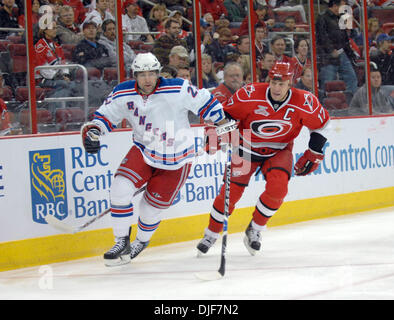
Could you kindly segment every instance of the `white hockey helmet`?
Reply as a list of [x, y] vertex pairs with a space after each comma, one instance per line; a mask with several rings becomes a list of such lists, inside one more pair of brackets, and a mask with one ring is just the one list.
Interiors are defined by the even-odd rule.
[[160, 72], [161, 68], [161, 64], [158, 60], [152, 53], [148, 52], [149, 53], [139, 53], [134, 60], [131, 67], [133, 72], [133, 73], [147, 71], [156, 71]]

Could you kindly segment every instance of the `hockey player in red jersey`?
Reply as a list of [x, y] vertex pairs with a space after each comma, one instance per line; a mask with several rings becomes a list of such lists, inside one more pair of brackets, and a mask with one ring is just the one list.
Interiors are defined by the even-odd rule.
[[[276, 62], [269, 73], [269, 83], [253, 83], [240, 88], [224, 105], [224, 111], [232, 118], [238, 122], [239, 136], [239, 144], [236, 148], [233, 156], [230, 189], [230, 195], [229, 214], [231, 214], [253, 175], [260, 167], [266, 182], [265, 189], [258, 199], [250, 222], [245, 232], [244, 243], [250, 254], [255, 255], [261, 248], [261, 231], [265, 229], [267, 223], [280, 207], [287, 193], [292, 170], [293, 162], [292, 148], [294, 139], [298, 136], [304, 125], [310, 130], [310, 138], [308, 148], [294, 166], [295, 174], [301, 176], [306, 175], [316, 170], [323, 158], [323, 147], [327, 139], [324, 132], [329, 120], [329, 115], [314, 95], [309, 92], [291, 87], [292, 73], [290, 63]], [[202, 240], [196, 245], [199, 252], [206, 253], [216, 240], [223, 228], [224, 214], [224, 186], [214, 201], [210, 216], [209, 224]], [[209, 143], [208, 147], [215, 149], [215, 144]]]

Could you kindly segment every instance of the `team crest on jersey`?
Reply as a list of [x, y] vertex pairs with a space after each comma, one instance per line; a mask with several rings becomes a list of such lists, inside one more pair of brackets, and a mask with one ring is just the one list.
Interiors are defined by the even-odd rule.
[[250, 126], [253, 133], [257, 136], [261, 138], [274, 138], [279, 137], [285, 135], [291, 131], [292, 125], [290, 121], [280, 120], [259, 120], [251, 122]]
[[304, 106], [308, 106], [311, 111], [313, 111], [313, 99], [311, 95], [309, 94], [304, 94], [305, 102], [304, 101]]
[[267, 112], [268, 107], [263, 106], [259, 105], [257, 106], [258, 110], [255, 110], [254, 113], [256, 114], [260, 114], [264, 116], [268, 116], [269, 114], [268, 110]]
[[249, 84], [243, 87], [244, 89], [244, 90], [250, 99], [252, 93], [255, 91], [255, 88], [253, 84]]
[[227, 102], [227, 106], [235, 104], [234, 103], [233, 98], [231, 97], [230, 97]]

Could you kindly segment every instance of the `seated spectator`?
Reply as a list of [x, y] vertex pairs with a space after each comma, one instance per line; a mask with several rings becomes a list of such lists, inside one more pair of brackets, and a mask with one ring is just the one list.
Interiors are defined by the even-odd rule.
[[181, 78], [187, 80], [191, 83], [191, 71], [189, 67], [185, 66], [182, 66], [178, 68], [177, 69], [176, 77], [179, 78]]
[[[39, 11], [40, 6], [44, 4], [41, 1], [37, 0], [33, 0], [32, 3], [32, 12], [31, 16], [33, 25], [37, 24], [39, 20], [40, 16]], [[18, 16], [18, 23], [21, 28], [25, 28], [25, 16], [26, 15], [22, 14]]]
[[[301, 75], [297, 81], [292, 83], [295, 88], [296, 88], [308, 91], [313, 93], [314, 89], [313, 85], [313, 81], [312, 70], [310, 66], [307, 66], [302, 70]], [[324, 91], [318, 89], [318, 94], [317, 96], [321, 102], [324, 96]]]
[[79, 42], [74, 49], [72, 53], [72, 61], [76, 63], [84, 65], [86, 67], [93, 67], [97, 68], [101, 70], [106, 67], [115, 67], [114, 59], [110, 57], [107, 48], [101, 44], [97, 42], [96, 38], [97, 34], [97, 25], [93, 22], [84, 22], [83, 29], [84, 39]]
[[279, 36], [274, 36], [271, 40], [271, 52], [272, 52], [274, 56], [276, 61], [286, 62], [290, 63], [292, 58], [288, 56], [284, 54], [284, 53], [286, 49], [286, 45], [285, 38], [281, 36], [277, 35]]
[[[35, 66], [51, 66], [67, 64], [62, 47], [55, 41], [56, 35], [56, 23], [54, 21], [51, 25], [44, 29], [40, 29], [39, 33], [40, 39], [35, 45]], [[37, 70], [35, 75], [36, 83], [41, 87], [55, 89], [50, 96], [53, 97], [68, 97], [72, 96], [75, 89], [75, 83], [71, 81], [70, 70], [61, 68], [56, 68], [52, 69], [47, 69]], [[50, 103], [49, 108], [52, 113], [54, 113], [55, 109], [63, 106], [61, 102], [57, 103]]]
[[236, 49], [232, 45], [233, 40], [231, 30], [227, 28], [223, 28], [218, 31], [219, 35], [219, 38], [213, 40], [212, 43], [206, 46], [205, 52], [212, 57], [213, 62], [221, 62], [226, 64], [229, 59], [231, 59], [231, 55], [237, 55]]
[[171, 79], [176, 77], [177, 71], [175, 68], [167, 65], [167, 66], [162, 67], [161, 71], [160, 72], [160, 77], [166, 78], [167, 79]]
[[[368, 33], [369, 45], [372, 46], [376, 45], [376, 39], [379, 33], [379, 30], [381, 30], [379, 19], [375, 17], [368, 19]], [[360, 46], [362, 46], [364, 42], [364, 36], [363, 32], [360, 32], [360, 34], [354, 38], [355, 43]]]
[[236, 50], [239, 55], [249, 55], [250, 53], [250, 40], [248, 35], [242, 35], [237, 39], [236, 46]]
[[168, 17], [165, 4], [155, 4], [150, 11], [148, 19], [146, 20], [147, 22], [148, 27], [151, 32], [164, 32], [164, 23], [165, 21]]
[[[0, 9], [0, 28], [19, 28], [18, 19], [18, 9], [14, 7], [15, 5], [15, 0], [2, 0], [3, 4], [3, 5]], [[0, 39], [5, 39], [8, 35], [12, 35], [17, 34], [16, 32], [0, 31]]]
[[[124, 6], [127, 13], [122, 15], [122, 27], [124, 32], [141, 32], [146, 33], [150, 32], [146, 21], [144, 17], [140, 16], [139, 13], [140, 9], [138, 5], [137, 0], [127, 0]], [[124, 37], [125, 41], [142, 40], [142, 41], [153, 42], [154, 40], [151, 34], [136, 34], [134, 35], [128, 35]]]
[[243, 86], [243, 71], [241, 66], [236, 62], [231, 62], [226, 64], [223, 70], [223, 77], [224, 81], [217, 88], [212, 91], [212, 95], [222, 103], [226, 102], [235, 92]]
[[263, 58], [260, 63], [260, 82], [267, 82], [268, 80], [268, 74], [271, 69], [275, 63], [275, 58], [273, 54], [269, 52], [267, 52], [263, 54]]
[[383, 85], [394, 85], [394, 56], [391, 50], [391, 43], [394, 38], [386, 34], [382, 34], [378, 36], [377, 41], [378, 50], [371, 53], [370, 60], [374, 62], [381, 73]]
[[255, 25], [255, 44], [256, 60], [258, 64], [262, 59], [262, 57], [264, 53], [269, 51], [268, 46], [266, 42], [268, 39], [268, 30], [265, 24], [266, 23], [259, 23]]
[[215, 22], [211, 13], [207, 13], [203, 15], [203, 20], [206, 21], [207, 24], [206, 31], [210, 33], [211, 37], [213, 38], [215, 30]]
[[[212, 38], [211, 34], [208, 30], [208, 24], [202, 17], [200, 20], [200, 24], [201, 46], [201, 52], [204, 52], [207, 45], [208, 45], [212, 42]], [[187, 43], [187, 47], [189, 52], [190, 52], [190, 65], [194, 65], [195, 59], [195, 52], [194, 48], [195, 46], [195, 42], [194, 33], [190, 32], [188, 35], [185, 39]]]
[[[212, 60], [211, 56], [210, 56], [206, 54], [202, 54], [201, 59], [202, 76], [202, 80], [203, 82], [202, 87], [207, 89], [211, 88], [215, 88], [219, 85], [219, 81], [213, 68]], [[197, 86], [197, 83], [196, 78], [192, 78], [192, 83]]]
[[[373, 114], [392, 113], [394, 112], [394, 96], [389, 94], [391, 92], [385, 92], [385, 88], [382, 87], [382, 78], [381, 74], [379, 70], [374, 63], [371, 63], [371, 69], [370, 78], [371, 82], [372, 104], [372, 108]], [[350, 103], [349, 110], [350, 115], [369, 115], [369, 106], [367, 98], [367, 84], [365, 84], [357, 90]]]
[[[63, 0], [49, 0], [49, 6], [51, 7], [53, 18], [56, 22], [58, 20], [61, 7], [63, 6]], [[43, 0], [46, 1], [48, 0]]]
[[[256, 24], [259, 23], [264, 23], [268, 28], [269, 29], [273, 28], [275, 24], [275, 20], [274, 20], [272, 15], [269, 12], [268, 6], [261, 5], [261, 4], [256, 2], [252, 11], [253, 20]], [[248, 34], [249, 32], [249, 22], [248, 15], [246, 15], [240, 27], [240, 31], [239, 34], [241, 35]]]
[[201, 0], [200, 2], [201, 6], [202, 14], [204, 14], [208, 12], [211, 13], [215, 21], [221, 18], [226, 18], [228, 15], [227, 9], [224, 5], [223, 0]]
[[83, 30], [84, 24], [88, 22], [93, 22], [95, 23], [97, 27], [99, 32], [101, 32], [101, 26], [104, 21], [108, 19], [116, 20], [108, 10], [109, 5], [108, 0], [96, 0], [96, 8], [90, 12], [86, 15], [85, 19], [81, 25], [81, 29]]
[[80, 25], [85, 19], [85, 10], [84, 5], [81, 0], [62, 0], [64, 6], [67, 5], [73, 8], [74, 14], [74, 22], [78, 25]]
[[296, 54], [295, 56], [291, 58], [290, 63], [293, 69], [293, 83], [297, 82], [301, 76], [301, 75], [303, 71], [306, 67], [311, 65], [311, 61], [309, 57], [308, 59], [309, 53], [309, 43], [307, 39], [299, 38], [295, 41], [294, 48]]
[[[114, 20], [105, 20], [102, 25], [102, 34], [99, 39], [98, 43], [106, 47], [109, 54], [109, 57], [113, 59], [115, 65], [116, 63], [118, 54], [117, 54], [116, 31], [116, 24]], [[131, 65], [135, 58], [136, 54], [126, 42], [123, 42], [123, 50], [125, 70], [127, 71], [127, 75], [132, 76]]]
[[224, 0], [224, 6], [226, 7], [228, 14], [228, 18], [230, 22], [242, 22], [246, 16], [247, 14], [247, 2], [244, 0]]
[[174, 11], [175, 10], [180, 11], [184, 16], [186, 13], [186, 9], [191, 6], [190, 5], [187, 0], [161, 0], [161, 2], [164, 2], [166, 6], [170, 11]]
[[74, 15], [74, 11], [71, 6], [65, 5], [60, 9], [58, 22], [57, 25], [57, 36], [61, 44], [70, 44], [75, 45], [83, 39], [83, 33], [75, 22]]
[[166, 21], [165, 26], [165, 33], [155, 40], [154, 44], [153, 53], [155, 55], [162, 65], [167, 65], [169, 62], [169, 55], [172, 48], [176, 46], [182, 46], [186, 48], [187, 46], [186, 40], [177, 38], [181, 29], [180, 23], [176, 20], [171, 18]]
[[176, 70], [181, 67], [185, 67], [189, 66], [189, 55], [186, 48], [182, 46], [176, 46], [171, 49], [169, 56], [169, 61], [168, 65], [176, 69]]
[[187, 37], [187, 31], [186, 31], [188, 28], [185, 24], [182, 18], [183, 17], [180, 11], [176, 10], [177, 11], [172, 11], [168, 16], [168, 18], [170, 18], [174, 19], [178, 21], [181, 27], [177, 38], [184, 39]]

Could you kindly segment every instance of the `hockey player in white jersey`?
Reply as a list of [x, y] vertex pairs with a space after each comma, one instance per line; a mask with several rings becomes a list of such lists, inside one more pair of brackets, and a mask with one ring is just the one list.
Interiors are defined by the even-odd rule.
[[[116, 244], [103, 256], [106, 266], [120, 265], [127, 263], [147, 247], [153, 234], [160, 224], [163, 210], [171, 206], [177, 194], [187, 179], [195, 153], [194, 135], [188, 120], [188, 110], [205, 120], [221, 125], [226, 125], [227, 121], [221, 105], [206, 89], [198, 89], [184, 79], [165, 79], [159, 76], [161, 65], [152, 53], [142, 53], [137, 55], [132, 65], [132, 69], [135, 80], [126, 81], [116, 86], [104, 103], [97, 111], [93, 120], [83, 125], [81, 129], [83, 144], [87, 153], [97, 153], [100, 148], [100, 136], [110, 132], [125, 119], [131, 124], [133, 132], [133, 145], [121, 163], [115, 175], [110, 191], [111, 220]], [[134, 213], [133, 194], [146, 184], [146, 189], [139, 204], [137, 236], [130, 245], [131, 220]]]

